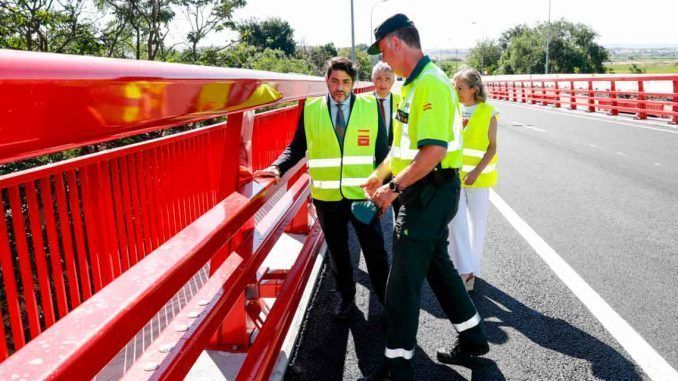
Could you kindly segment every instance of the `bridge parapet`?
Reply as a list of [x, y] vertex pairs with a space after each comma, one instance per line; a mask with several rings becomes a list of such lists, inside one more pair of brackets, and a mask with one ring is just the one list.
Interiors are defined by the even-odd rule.
[[668, 119], [671, 124], [678, 124], [678, 75], [640, 75], [582, 74], [560, 75], [518, 75], [488, 76], [484, 78], [490, 96], [496, 99], [533, 104], [552, 105], [558, 108], [565, 104], [571, 109], [583, 109], [590, 112], [605, 111], [612, 115], [623, 113], [633, 114], [639, 119], [645, 119], [649, 116]]
[[[323, 78], [232, 69], [6, 51], [0, 50], [0, 148], [0, 164], [225, 116], [227, 121], [0, 177], [0, 261], [5, 302], [0, 308], [5, 340], [0, 340], [0, 378], [18, 377], [29, 379], [93, 377], [201, 270], [209, 269], [210, 277], [192, 300], [183, 300], [189, 310], [176, 315], [149, 350], [156, 367], [129, 364], [130, 372], [149, 378], [174, 378], [184, 376], [203, 348], [210, 347], [246, 351], [254, 342], [256, 358], [247, 359], [247, 373], [259, 377], [268, 373], [298, 297], [323, 238], [307, 212], [308, 180], [303, 161], [279, 182], [252, 180], [252, 171], [267, 166], [291, 140], [304, 99], [327, 93]], [[286, 232], [305, 234], [306, 242], [291, 270], [269, 274], [259, 267], [279, 237]], [[282, 298], [264, 321], [254, 325], [248, 313], [262, 296]], [[264, 290], [265, 295], [246, 293], [246, 289]], [[269, 110], [284, 102], [292, 102], [291, 106]], [[253, 343], [254, 332], [262, 332]]]

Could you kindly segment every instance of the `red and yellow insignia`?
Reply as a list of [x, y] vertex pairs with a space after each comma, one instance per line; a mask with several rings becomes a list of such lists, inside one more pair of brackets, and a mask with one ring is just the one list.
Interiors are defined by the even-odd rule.
[[370, 130], [358, 130], [357, 143], [358, 146], [369, 146], [370, 144]]
[[432, 108], [432, 104], [429, 102], [427, 103], [425, 103], [422, 108], [424, 112], [425, 111], [430, 110]]

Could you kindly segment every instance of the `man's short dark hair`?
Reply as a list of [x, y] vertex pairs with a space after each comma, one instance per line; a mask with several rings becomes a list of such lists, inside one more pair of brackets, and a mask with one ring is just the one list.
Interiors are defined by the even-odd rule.
[[343, 57], [334, 57], [327, 61], [326, 66], [326, 78], [329, 78], [333, 70], [340, 70], [346, 72], [351, 78], [353, 82], [355, 82], [357, 73], [357, 68], [349, 58]]
[[390, 34], [397, 37], [401, 40], [405, 42], [409, 47], [414, 48], [421, 49], [420, 37], [417, 29], [413, 26], [409, 26], [407, 27], [401, 28], [394, 31]]

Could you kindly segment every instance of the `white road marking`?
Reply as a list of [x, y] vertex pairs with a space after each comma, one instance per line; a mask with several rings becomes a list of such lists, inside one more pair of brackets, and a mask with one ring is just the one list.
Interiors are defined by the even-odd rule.
[[661, 166], [662, 164], [658, 162], [653, 163], [654, 166]]
[[[629, 123], [616, 120], [612, 120], [602, 117], [598, 117], [586, 116], [571, 112], [572, 111], [566, 110], [560, 111], [544, 109], [536, 106], [529, 106], [512, 102], [493, 100], [493, 102], [502, 103], [532, 110], [538, 111], [579, 118], [618, 124], [633, 127], [652, 130], [674, 134], [678, 134], [678, 129], [671, 127], [661, 128]], [[658, 124], [652, 124], [658, 126], [662, 126]]]
[[629, 155], [623, 152], [618, 152], [620, 151], [616, 152], [617, 155], [622, 156], [627, 156]]
[[589, 147], [593, 148], [597, 148], [598, 146], [594, 144], [589, 144]]
[[490, 200], [493, 204], [561, 280], [601, 323], [651, 379], [659, 381], [667, 380], [678, 380], [678, 372], [645, 341], [617, 312], [613, 310], [597, 292], [591, 287], [514, 211], [494, 190], [490, 190]]
[[520, 122], [513, 122], [511, 123], [514, 127], [515, 126], [523, 127], [535, 130], [541, 132], [545, 132], [545, 130], [540, 128], [535, 127], [529, 124], [525, 124]]

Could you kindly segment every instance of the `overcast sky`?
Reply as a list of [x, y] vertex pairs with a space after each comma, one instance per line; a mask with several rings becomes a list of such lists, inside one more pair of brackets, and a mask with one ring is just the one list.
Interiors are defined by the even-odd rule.
[[[468, 48], [474, 46], [476, 41], [482, 38], [497, 38], [502, 31], [521, 23], [533, 25], [548, 18], [548, 0], [524, 0], [520, 1], [500, 0], [467, 1], [423, 0], [389, 0], [382, 2], [375, 0], [354, 0], [354, 7], [356, 44], [370, 42], [370, 13], [373, 8], [373, 28], [388, 17], [399, 12], [405, 13], [414, 21], [420, 32], [424, 49], [457, 48]], [[630, 2], [603, 0], [551, 0], [551, 20], [563, 19], [590, 25], [599, 35], [598, 41], [604, 45], [617, 44], [668, 44], [678, 46], [678, 0], [647, 0]], [[339, 47], [351, 46], [351, 0], [248, 0], [246, 7], [235, 12], [236, 21], [251, 18], [265, 19], [272, 17], [279, 17], [289, 22], [295, 31], [295, 39], [307, 45], [317, 45], [332, 42]], [[210, 39], [220, 46], [223, 39], [215, 36]]]

